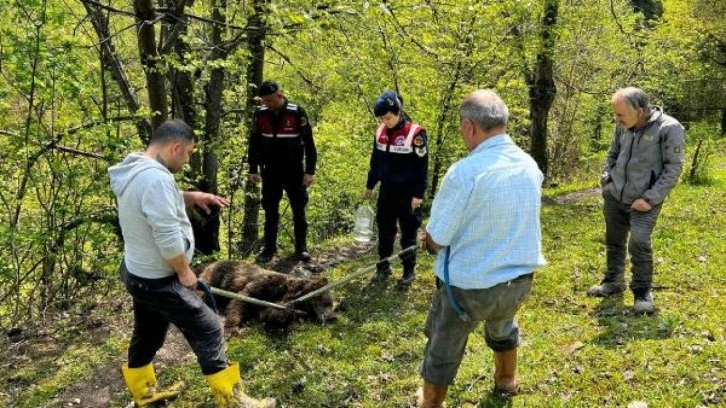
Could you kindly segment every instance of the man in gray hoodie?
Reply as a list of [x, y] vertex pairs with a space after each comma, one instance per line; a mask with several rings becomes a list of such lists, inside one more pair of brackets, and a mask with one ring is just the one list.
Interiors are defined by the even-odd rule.
[[128, 363], [122, 367], [122, 374], [137, 406], [148, 406], [158, 401], [174, 397], [178, 394], [178, 387], [163, 391], [158, 390], [152, 360], [163, 344], [170, 323], [178, 327], [195, 353], [219, 406], [252, 407], [275, 407], [275, 400], [254, 400], [240, 391], [240, 375], [237, 363], [228, 363], [224, 350], [223, 330], [217, 316], [194, 292], [198, 279], [189, 266], [194, 252], [194, 237], [186, 209], [187, 205], [197, 205], [209, 213], [209, 205], [228, 206], [230, 201], [218, 196], [198, 191], [180, 192], [173, 177], [188, 161], [194, 147], [193, 131], [185, 122], [170, 119], [158, 127], [145, 153], [131, 153], [122, 163], [108, 168], [112, 189], [117, 199], [118, 215], [124, 241], [124, 259], [121, 266], [122, 279], [133, 299], [134, 325], [132, 337], [128, 352]]
[[648, 95], [641, 89], [630, 87], [618, 90], [613, 96], [612, 101], [617, 127], [606, 161], [601, 181], [604, 200], [604, 212], [606, 227], [607, 271], [601, 283], [590, 288], [587, 293], [592, 296], [605, 297], [622, 293], [625, 288], [624, 274], [626, 251], [626, 245], [631, 258], [632, 279], [630, 286], [635, 299], [634, 308], [635, 313], [652, 313], [655, 309], [651, 291], [653, 271], [653, 259], [651, 243], [651, 235], [665, 198], [678, 181], [684, 159], [684, 128], [677, 120], [663, 113], [661, 109], [650, 105]]

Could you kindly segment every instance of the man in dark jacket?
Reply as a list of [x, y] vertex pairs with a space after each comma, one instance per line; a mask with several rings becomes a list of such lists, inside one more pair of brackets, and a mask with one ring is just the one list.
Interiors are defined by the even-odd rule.
[[631, 258], [633, 276], [630, 286], [635, 298], [634, 311], [638, 313], [652, 313], [655, 309], [651, 291], [653, 271], [653, 259], [651, 243], [651, 235], [665, 198], [678, 181], [684, 159], [684, 128], [677, 120], [663, 113], [661, 109], [650, 105], [648, 96], [643, 90], [631, 87], [618, 90], [614, 95], [612, 101], [617, 127], [606, 161], [601, 181], [603, 191], [606, 228], [607, 268], [606, 274], [601, 283], [590, 288], [587, 293], [592, 296], [605, 297], [622, 293], [625, 288], [624, 276], [626, 245]]
[[307, 187], [313, 184], [317, 157], [310, 123], [304, 108], [288, 101], [277, 83], [273, 81], [265, 81], [258, 87], [263, 106], [256, 110], [249, 145], [248, 159], [249, 167], [249, 182], [256, 183], [260, 181], [260, 168], [262, 183], [262, 204], [265, 214], [264, 238], [265, 242], [264, 249], [257, 259], [261, 263], [268, 263], [277, 253], [277, 239], [279, 219], [279, 204], [284, 190], [288, 197], [293, 214], [295, 247], [295, 256], [306, 263], [312, 261], [306, 245], [307, 227], [305, 208], [308, 201]]

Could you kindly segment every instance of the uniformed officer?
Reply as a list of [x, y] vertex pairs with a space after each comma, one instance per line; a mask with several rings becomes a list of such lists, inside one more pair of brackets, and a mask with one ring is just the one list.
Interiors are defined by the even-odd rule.
[[[370, 198], [377, 183], [381, 183], [377, 204], [378, 252], [380, 260], [392, 255], [398, 223], [401, 230], [400, 246], [404, 248], [415, 245], [417, 232], [422, 222], [421, 205], [427, 182], [428, 153], [426, 132], [422, 127], [412, 122], [403, 111], [401, 97], [392, 91], [386, 91], [376, 100], [373, 110], [381, 122], [376, 129], [365, 194], [365, 198]], [[415, 254], [403, 260], [403, 274], [400, 284], [404, 287], [409, 287], [414, 278], [416, 259]], [[393, 272], [389, 263], [385, 262], [378, 265], [377, 279], [385, 279]]]
[[249, 182], [256, 183], [260, 181], [260, 170], [262, 182], [262, 206], [265, 212], [264, 241], [264, 248], [256, 260], [261, 263], [268, 263], [277, 253], [277, 239], [279, 219], [279, 204], [284, 190], [288, 197], [293, 215], [296, 258], [305, 262], [310, 262], [311, 258], [306, 246], [307, 226], [305, 208], [308, 201], [307, 187], [314, 183], [317, 155], [310, 123], [304, 108], [288, 101], [277, 83], [273, 81], [265, 81], [260, 85], [258, 93], [262, 100], [263, 105], [255, 113], [250, 139], [248, 156], [249, 170]]

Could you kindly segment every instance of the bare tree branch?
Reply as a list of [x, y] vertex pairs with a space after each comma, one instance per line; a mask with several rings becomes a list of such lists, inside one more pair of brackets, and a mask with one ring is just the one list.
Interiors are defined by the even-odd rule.
[[79, 150], [71, 148], [56, 144], [50, 147], [61, 152], [63, 152], [86, 157], [98, 159], [109, 163], [109, 159], [100, 154], [89, 152]]
[[[141, 109], [141, 105], [126, 73], [126, 70], [116, 50], [109, 28], [109, 23], [107, 17], [99, 10], [86, 3], [93, 0], [81, 0], [83, 3], [95, 32], [100, 40], [99, 44], [101, 52], [103, 63], [110, 71], [112, 77], [119, 87], [127, 108], [133, 115]], [[152, 131], [150, 122], [144, 118], [140, 118], [136, 125], [141, 140], [145, 143], [150, 139]]]

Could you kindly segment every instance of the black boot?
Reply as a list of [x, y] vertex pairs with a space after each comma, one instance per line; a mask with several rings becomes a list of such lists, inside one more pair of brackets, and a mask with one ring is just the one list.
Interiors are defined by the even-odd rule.
[[295, 255], [295, 259], [296, 259], [305, 263], [310, 263], [312, 260], [312, 258], [308, 251], [303, 249], [304, 250], [296, 250]]
[[385, 281], [392, 273], [392, 267], [388, 261], [382, 262], [378, 261], [380, 262], [376, 265], [377, 267], [376, 273], [373, 279], [377, 281]]
[[404, 266], [404, 269], [402, 278], [400, 282], [401, 287], [406, 288], [410, 286], [414, 280], [415, 276], [415, 265], [411, 266]]
[[266, 264], [270, 262], [274, 257], [276, 255], [276, 251], [273, 249], [268, 249], [268, 247], [265, 247], [261, 253], [256, 257], [256, 262], [260, 264]]

